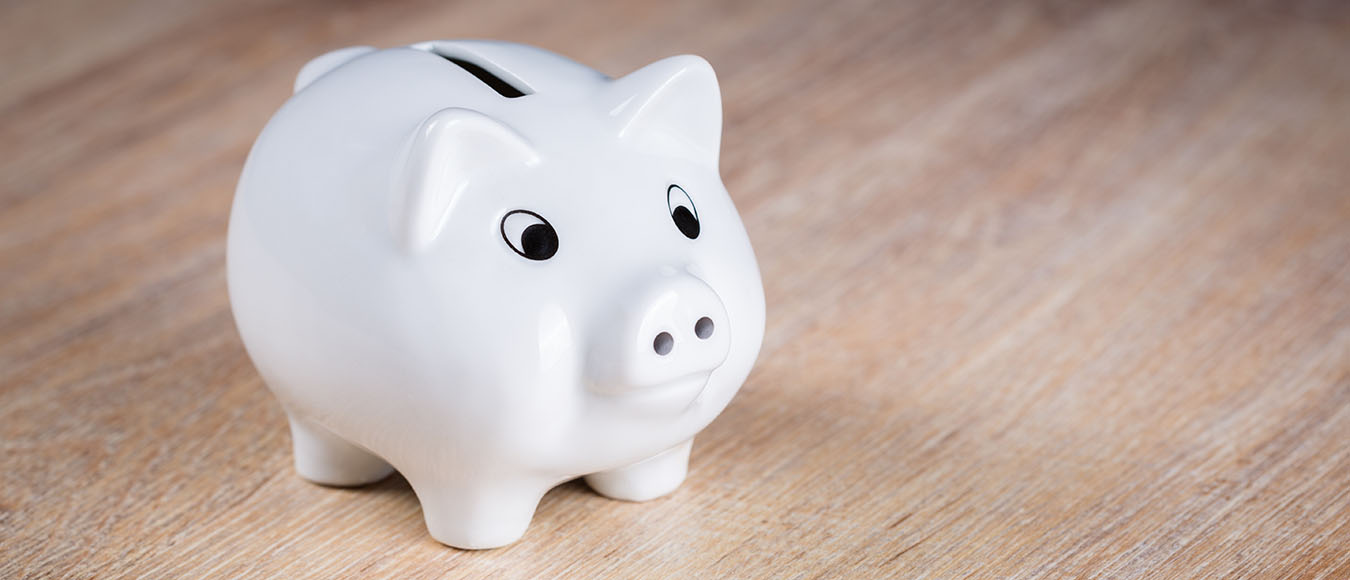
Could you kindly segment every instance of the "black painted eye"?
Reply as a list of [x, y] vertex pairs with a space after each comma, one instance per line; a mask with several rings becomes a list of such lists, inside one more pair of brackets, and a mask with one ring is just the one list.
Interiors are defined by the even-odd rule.
[[700, 232], [700, 225], [697, 210], [688, 194], [679, 185], [670, 185], [667, 192], [669, 212], [675, 224], [682, 234], [691, 239], [696, 239]]
[[527, 210], [513, 210], [504, 216], [501, 223], [501, 231], [503, 238], [514, 252], [526, 258], [537, 261], [547, 260], [557, 253], [559, 242], [556, 232], [549, 222], [538, 214]]

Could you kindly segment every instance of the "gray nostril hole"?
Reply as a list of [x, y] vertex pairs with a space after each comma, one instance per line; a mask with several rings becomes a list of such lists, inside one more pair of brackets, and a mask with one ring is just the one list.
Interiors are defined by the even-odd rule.
[[694, 332], [699, 339], [707, 339], [713, 334], [714, 328], [714, 323], [709, 317], [702, 317], [695, 324]]
[[669, 332], [661, 332], [656, 337], [653, 344], [654, 349], [657, 354], [663, 356], [667, 355], [672, 351], [674, 344], [674, 338]]

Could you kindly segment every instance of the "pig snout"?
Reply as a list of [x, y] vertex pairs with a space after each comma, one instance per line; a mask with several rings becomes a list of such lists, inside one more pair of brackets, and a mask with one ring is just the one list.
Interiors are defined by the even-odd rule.
[[592, 390], [604, 394], [617, 394], [648, 391], [667, 386], [690, 390], [696, 395], [702, 388], [709, 374], [726, 360], [730, 345], [730, 327], [725, 307], [716, 292], [704, 281], [688, 273], [663, 274], [632, 291], [616, 298], [617, 304], [597, 334], [591, 356]]

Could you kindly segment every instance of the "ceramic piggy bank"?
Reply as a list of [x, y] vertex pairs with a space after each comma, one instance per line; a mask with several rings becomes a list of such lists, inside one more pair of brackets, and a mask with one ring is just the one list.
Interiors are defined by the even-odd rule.
[[289, 417], [297, 472], [313, 482], [344, 487], [374, 482], [398, 469], [416, 490], [430, 535], [449, 546], [477, 549], [509, 544], [523, 535], [544, 492], [578, 476], [604, 496], [637, 502], [669, 494], [684, 480], [693, 437], [721, 412], [746, 379], [761, 346], [765, 312], [760, 275], [746, 232], [718, 174], [722, 106], [714, 71], [698, 56], [672, 56], [616, 80], [552, 53], [523, 45], [480, 41], [436, 41], [396, 49], [348, 48], [320, 56], [300, 70], [293, 96], [266, 125], [247, 159], [233, 205], [228, 242], [228, 284], [234, 315], [247, 352]]

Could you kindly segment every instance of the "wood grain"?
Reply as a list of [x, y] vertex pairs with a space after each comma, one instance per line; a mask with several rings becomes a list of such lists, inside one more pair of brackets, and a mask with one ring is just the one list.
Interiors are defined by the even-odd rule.
[[[52, 2], [0, 5], [0, 578], [33, 577], [479, 577], [1350, 578], [1350, 5], [1340, 2], [977, 2], [849, 0], [759, 3], [590, 1], [576, 5], [426, 2]], [[674, 496], [641, 506], [605, 500], [574, 481], [549, 493], [523, 541], [498, 551], [464, 552], [438, 545], [424, 531], [416, 498], [399, 476], [357, 491], [310, 486], [293, 474], [285, 419], [246, 358], [230, 318], [223, 275], [223, 243], [233, 186], [249, 146], [307, 58], [339, 46], [484, 36], [539, 44], [616, 75], [673, 53], [701, 53], [719, 70], [726, 104], [723, 173], [760, 256], [769, 306], [765, 350], [740, 396], [696, 442], [689, 480]]]

